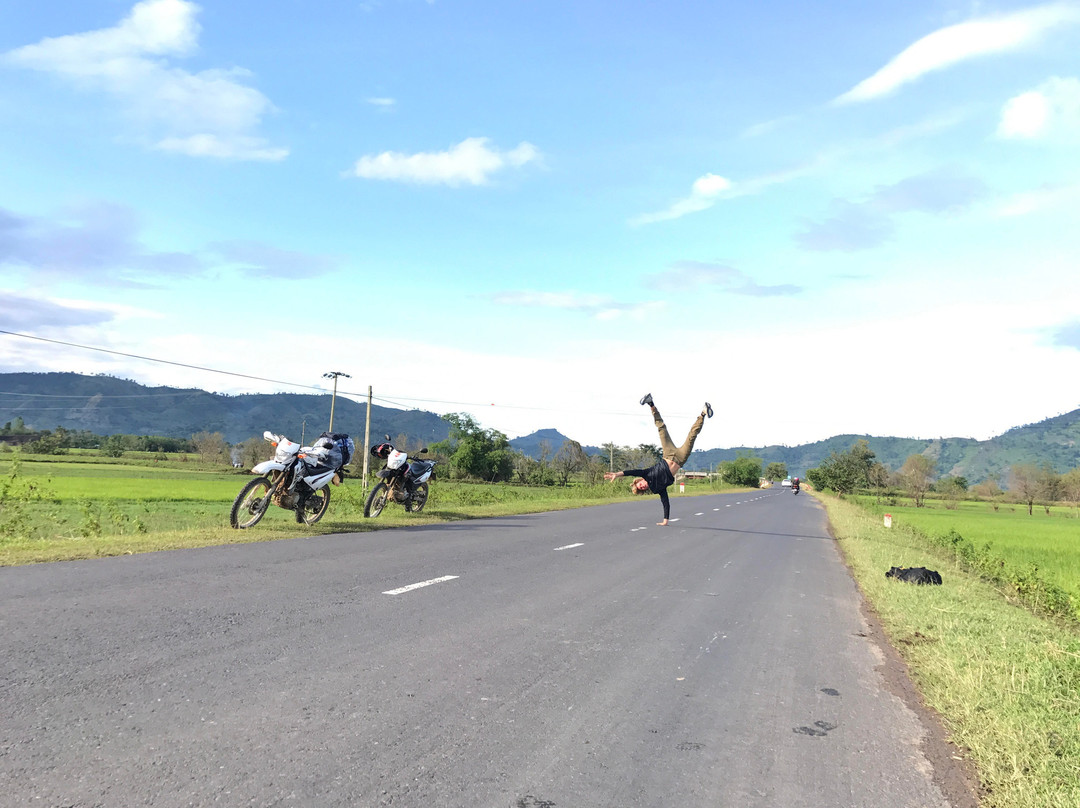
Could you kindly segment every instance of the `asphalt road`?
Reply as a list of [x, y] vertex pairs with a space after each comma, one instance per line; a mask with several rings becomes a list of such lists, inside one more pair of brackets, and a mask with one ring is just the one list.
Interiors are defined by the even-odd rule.
[[614, 506], [423, 527], [0, 569], [0, 806], [346, 806], [543, 808], [729, 806], [904, 808], [948, 806], [920, 744], [926, 732], [923, 720], [883, 684], [881, 654], [861, 613], [859, 595], [827, 532], [824, 512], [812, 498], [785, 490], [673, 499], [674, 523], [660, 529], [657, 497]]

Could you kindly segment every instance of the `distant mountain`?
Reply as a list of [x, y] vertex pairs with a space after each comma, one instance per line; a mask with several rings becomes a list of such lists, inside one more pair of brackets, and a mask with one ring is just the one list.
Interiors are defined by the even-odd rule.
[[[528, 435], [510, 440], [511, 447], [530, 457], [537, 459], [541, 458], [541, 443], [547, 442], [549, 449], [549, 455], [558, 451], [569, 438], [555, 429], [548, 428], [536, 431]], [[590, 455], [603, 453], [601, 447], [583, 446], [583, 450]]]
[[[294, 440], [311, 439], [329, 427], [331, 394], [273, 394], [223, 395], [195, 389], [144, 386], [135, 382], [103, 375], [85, 375], [74, 373], [0, 373], [0, 425], [21, 417], [28, 428], [50, 431], [58, 426], [73, 430], [87, 430], [99, 435], [128, 434], [188, 438], [201, 431], [221, 432], [228, 442], [237, 443], [268, 430], [285, 434]], [[403, 434], [416, 441], [431, 443], [449, 436], [449, 424], [434, 413], [417, 410], [400, 410], [372, 405], [371, 441], [380, 440], [385, 433], [395, 438]], [[334, 409], [334, 429], [363, 439], [367, 406], [338, 394]]]
[[[144, 386], [132, 381], [108, 376], [71, 373], [0, 373], [0, 425], [21, 417], [28, 428], [44, 430], [59, 426], [101, 434], [155, 435], [186, 438], [200, 431], [221, 432], [229, 442], [239, 442], [268, 430], [283, 433], [298, 441], [304, 433], [309, 439], [328, 428], [331, 396], [327, 394], [256, 394], [231, 396], [192, 389]], [[1080, 409], [1036, 423], [1017, 427], [985, 442], [967, 438], [916, 439], [847, 434], [800, 446], [735, 447], [693, 451], [686, 470], [707, 470], [744, 452], [769, 462], [784, 462], [792, 474], [801, 476], [836, 452], [846, 452], [856, 440], [865, 439], [879, 462], [896, 471], [911, 454], [923, 453], [936, 459], [938, 474], [964, 476], [973, 484], [992, 477], [1003, 478], [1012, 464], [1051, 464], [1059, 473], [1080, 466]], [[435, 413], [418, 410], [401, 410], [372, 405], [371, 440], [387, 435], [431, 443], [448, 438], [450, 425]], [[335, 407], [335, 430], [363, 438], [367, 405], [339, 395]], [[547, 441], [553, 454], [569, 439], [556, 429], [542, 429], [510, 441], [512, 448], [539, 459], [541, 442]], [[603, 454], [601, 447], [583, 446], [587, 454]]]
[[1040, 466], [1047, 462], [1059, 473], [1080, 466], [1080, 409], [1036, 423], [1014, 428], [1003, 434], [985, 441], [966, 438], [915, 439], [848, 434], [813, 443], [796, 446], [741, 447], [693, 452], [686, 466], [687, 470], [706, 470], [725, 460], [734, 459], [740, 451], [761, 458], [766, 465], [771, 462], [784, 462], [792, 475], [805, 476], [806, 469], [816, 467], [833, 452], [847, 452], [856, 440], [865, 439], [876, 459], [895, 472], [911, 454], [925, 454], [936, 461], [938, 476], [963, 476], [972, 484], [991, 478], [1003, 480], [1012, 465], [1026, 463]]

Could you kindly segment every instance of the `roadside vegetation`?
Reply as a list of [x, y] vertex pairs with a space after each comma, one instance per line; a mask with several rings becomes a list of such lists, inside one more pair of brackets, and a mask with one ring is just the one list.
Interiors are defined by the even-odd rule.
[[[236, 495], [252, 475], [247, 469], [200, 461], [197, 455], [174, 455], [164, 459], [135, 456], [95, 458], [89, 454], [41, 455], [18, 451], [0, 451], [0, 565], [8, 565], [85, 558], [332, 533], [355, 532], [493, 516], [533, 513], [630, 500], [629, 484], [603, 482], [603, 468], [590, 479], [580, 468], [569, 471], [557, 465], [554, 452], [546, 465], [533, 461], [528, 468], [529, 475], [542, 475], [543, 482], [478, 482], [444, 456], [423, 513], [407, 515], [401, 507], [391, 503], [377, 520], [363, 518], [364, 489], [360, 477], [361, 461], [354, 464], [342, 485], [331, 488], [331, 504], [325, 519], [311, 527], [297, 526], [293, 513], [272, 506], [256, 528], [236, 531], [228, 526], [228, 512]], [[691, 481], [685, 494], [673, 493], [673, 497], [738, 489], [717, 480]]]
[[[1080, 804], [1080, 534], [1078, 469], [1059, 475], [1049, 467], [1019, 466], [1011, 468], [1007, 491], [992, 480], [970, 488], [964, 479], [936, 477], [933, 457], [913, 456], [895, 473], [888, 473], [861, 441], [806, 473], [825, 505], [840, 548], [869, 603], [879, 615], [891, 643], [905, 659], [925, 703], [940, 714], [953, 739], [975, 765], [981, 782], [981, 804], [987, 808], [1069, 808]], [[915, 586], [884, 577], [891, 566], [927, 566], [941, 572], [942, 586]]]

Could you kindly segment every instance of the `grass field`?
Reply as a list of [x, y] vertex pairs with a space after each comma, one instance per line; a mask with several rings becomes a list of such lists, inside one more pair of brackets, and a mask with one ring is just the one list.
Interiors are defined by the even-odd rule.
[[[996, 511], [990, 503], [969, 501], [959, 502], [955, 509], [946, 508], [943, 502], [928, 500], [927, 507], [919, 508], [906, 504], [880, 505], [870, 496], [858, 500], [869, 512], [883, 519], [885, 513], [891, 514], [894, 527], [911, 526], [931, 536], [943, 536], [953, 529], [978, 547], [1001, 559], [1018, 570], [1035, 568], [1042, 577], [1069, 593], [1076, 603], [1080, 605], [1080, 522], [1072, 507], [1058, 506], [1051, 508], [1049, 514], [1040, 506], [1029, 516], [1025, 507], [1018, 505], [1000, 505]], [[901, 559], [897, 565], [912, 566]]]
[[[548, 511], [630, 499], [627, 484], [572, 485], [568, 487], [529, 487], [436, 480], [423, 514], [406, 514], [400, 506], [390, 504], [378, 519], [363, 518], [364, 491], [358, 479], [349, 477], [341, 486], [331, 487], [330, 510], [319, 524], [308, 527], [297, 526], [293, 513], [272, 506], [258, 526], [241, 532], [228, 526], [230, 507], [239, 490], [252, 476], [249, 471], [201, 468], [190, 461], [149, 462], [141, 458], [129, 464], [112, 459], [95, 465], [88, 456], [56, 457], [0, 455], [0, 484], [7, 480], [6, 493], [0, 500], [0, 565], [42, 562], [342, 532], [354, 532], [482, 517]], [[718, 490], [706, 483], [695, 483], [684, 496]]]

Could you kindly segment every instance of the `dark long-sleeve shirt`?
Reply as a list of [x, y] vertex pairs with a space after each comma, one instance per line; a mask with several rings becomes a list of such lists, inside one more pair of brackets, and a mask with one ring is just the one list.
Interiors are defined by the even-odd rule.
[[623, 474], [627, 477], [640, 477], [646, 480], [650, 491], [659, 495], [663, 506], [665, 520], [669, 519], [670, 509], [670, 503], [667, 488], [674, 483], [675, 479], [668, 464], [665, 460], [660, 460], [653, 466], [647, 469], [624, 470]]

